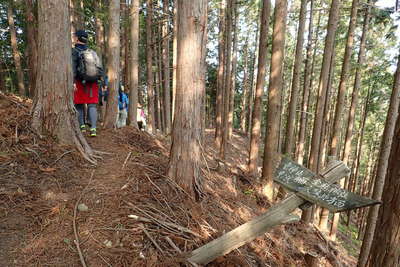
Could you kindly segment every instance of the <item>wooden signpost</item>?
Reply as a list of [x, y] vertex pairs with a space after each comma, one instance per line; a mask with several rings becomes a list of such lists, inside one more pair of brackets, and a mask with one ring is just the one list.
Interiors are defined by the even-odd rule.
[[234, 229], [220, 237], [191, 252], [187, 260], [193, 264], [206, 264], [253, 240], [266, 232], [275, 226], [300, 220], [297, 216], [291, 214], [296, 208], [301, 207], [308, 206], [311, 202], [326, 208], [334, 212], [343, 211], [378, 204], [379, 202], [355, 194], [342, 189], [333, 183], [348, 175], [350, 171], [346, 165], [339, 161], [331, 161], [325, 169], [318, 175], [288, 159], [283, 158], [275, 174], [275, 181], [289, 190], [293, 192], [282, 201], [271, 207], [267, 212], [244, 224]]

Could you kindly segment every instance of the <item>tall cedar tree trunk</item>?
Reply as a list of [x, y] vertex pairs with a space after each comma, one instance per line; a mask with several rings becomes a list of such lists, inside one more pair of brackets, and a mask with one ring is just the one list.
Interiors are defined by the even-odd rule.
[[243, 55], [243, 74], [243, 82], [242, 80], [243, 88], [243, 92], [241, 100], [241, 104], [240, 123], [240, 129], [244, 134], [246, 131], [246, 129], [248, 114], [249, 96], [249, 64], [248, 41], [248, 37], [246, 37], [245, 44], [243, 50], [244, 50]]
[[174, 8], [173, 29], [173, 61], [172, 65], [173, 65], [172, 86], [172, 122], [173, 124], [174, 116], [176, 93], [176, 87], [177, 57], [177, 41], [178, 25], [177, 21], [178, 15], [178, 1], [174, 0]]
[[171, 151], [168, 171], [168, 175], [187, 192], [194, 198], [195, 198], [201, 184], [201, 146], [202, 138], [201, 119], [203, 95], [205, 87], [204, 70], [205, 37], [207, 25], [207, 0], [178, 0], [179, 9], [178, 26], [179, 24], [178, 39], [177, 78], [176, 106], [173, 126]]
[[304, 34], [306, 18], [307, 4], [308, 0], [302, 0], [301, 3], [299, 19], [295, 57], [292, 82], [291, 95], [289, 106], [289, 111], [286, 132], [286, 140], [284, 148], [283, 153], [292, 157], [295, 140], [295, 126], [297, 105], [299, 94], [299, 88], [300, 78], [301, 66], [303, 59], [303, 50]]
[[33, 107], [32, 127], [40, 134], [47, 134], [56, 137], [61, 144], [71, 145], [75, 145], [85, 158], [94, 164], [93, 152], [80, 131], [74, 107], [72, 100], [73, 88], [71, 49], [71, 44], [68, 3], [63, 0], [42, 0], [38, 2], [38, 48], [38, 68], [36, 84], [36, 88], [35, 103]]
[[140, 0], [133, 0], [131, 4], [129, 17], [130, 23], [130, 32], [129, 30], [130, 38], [130, 49], [131, 61], [129, 65], [129, 71], [130, 79], [129, 77], [130, 85], [129, 87], [130, 91], [130, 98], [129, 105], [128, 122], [130, 126], [138, 127], [137, 120], [137, 114], [138, 94], [139, 72], [139, 24], [139, 12]]
[[354, 39], [354, 33], [356, 25], [357, 19], [358, 4], [359, 0], [353, 0], [352, 5], [351, 14], [347, 36], [347, 40], [343, 62], [339, 87], [337, 98], [335, 113], [333, 131], [330, 150], [330, 155], [334, 156], [338, 156], [338, 147], [341, 130], [343, 126], [342, 114], [345, 106], [344, 102], [347, 89], [347, 83], [349, 76], [350, 61], [351, 57]]
[[[311, 0], [310, 7], [309, 30], [307, 45], [306, 59], [304, 69], [304, 77], [303, 90], [301, 110], [299, 130], [298, 143], [296, 149], [296, 159], [297, 163], [302, 164], [305, 156], [305, 149], [306, 133], [309, 113], [308, 112], [309, 108], [310, 92], [313, 84], [313, 80], [312, 78], [315, 64], [315, 60], [317, 48], [317, 38], [315, 38], [314, 49], [313, 48], [313, 9], [314, 2]], [[315, 33], [316, 36], [318, 36], [319, 32], [321, 16], [321, 12], [319, 12], [317, 27]]]
[[153, 38], [152, 25], [153, 9], [152, 11], [153, 5], [152, 0], [146, 0], [146, 47], [147, 81], [147, 103], [148, 107], [147, 126], [149, 133], [155, 133], [155, 104], [154, 91], [153, 78], [154, 80], [153, 71], [153, 43], [152, 45]]
[[229, 105], [228, 126], [228, 140], [231, 140], [233, 130], [234, 116], [234, 104], [236, 88], [236, 81], [237, 61], [237, 57], [238, 35], [238, 31], [237, 27], [238, 23], [238, 8], [236, 3], [234, 1], [233, 9], [232, 13], [234, 14], [233, 23], [232, 22], [234, 34], [233, 39], [232, 60], [232, 72], [230, 84], [231, 90], [229, 101]]
[[29, 73], [29, 95], [32, 99], [35, 94], [35, 88], [37, 68], [37, 38], [36, 40], [37, 32], [37, 21], [35, 15], [34, 8], [35, 10], [34, 1], [32, 0], [26, 0], [25, 5], [26, 24], [27, 50], [28, 59]]
[[248, 104], [248, 120], [247, 131], [246, 131], [248, 138], [251, 138], [252, 126], [252, 116], [254, 108], [254, 106], [255, 90], [257, 81], [258, 63], [257, 61], [259, 56], [259, 39], [260, 19], [257, 19], [257, 24], [255, 30], [255, 44], [254, 48], [255, 52], [252, 58], [252, 68], [251, 77], [249, 82], [250, 84], [250, 88]]
[[101, 60], [104, 66], [106, 61], [105, 54], [105, 42], [104, 25], [102, 19], [100, 15], [102, 11], [102, 1], [94, 1], [96, 13], [95, 19], [96, 37], [96, 41], [97, 53]]
[[251, 175], [256, 176], [257, 174], [258, 163], [259, 145], [261, 125], [261, 104], [265, 81], [268, 46], [268, 35], [270, 16], [271, 4], [270, 0], [263, 0], [263, 5], [261, 19], [261, 25], [259, 43], [259, 51], [258, 64], [257, 81], [255, 89], [255, 95], [253, 109], [251, 131], [250, 149], [249, 156], [248, 171]]
[[163, 67], [164, 73], [163, 71], [164, 77], [164, 103], [163, 108], [164, 106], [165, 120], [165, 131], [168, 135], [171, 130], [171, 107], [170, 102], [171, 100], [170, 91], [170, 38], [167, 36], [169, 32], [169, 2], [168, 0], [163, 0], [163, 11], [165, 15], [165, 21], [163, 25], [163, 63], [164, 69]]
[[[318, 167], [319, 151], [321, 139], [322, 126], [324, 110], [325, 99], [327, 92], [327, 88], [329, 76], [330, 64], [334, 43], [335, 35], [338, 23], [339, 17], [339, 12], [340, 0], [332, 0], [332, 2], [329, 16], [327, 34], [325, 40], [325, 45], [321, 70], [318, 89], [317, 106], [315, 110], [314, 122], [311, 143], [311, 147], [309, 163], [309, 168], [314, 172], [318, 172]], [[311, 222], [312, 209], [307, 209], [309, 210], [304, 211], [302, 216], [302, 220], [306, 222]]]
[[[329, 79], [328, 83], [327, 92], [325, 99], [325, 103], [323, 123], [321, 135], [321, 139], [319, 157], [319, 168], [317, 169], [322, 169], [325, 165], [327, 153], [326, 152], [329, 138], [330, 118], [330, 106], [328, 100], [330, 99], [332, 92], [332, 88], [333, 80], [335, 72], [335, 66], [336, 50], [334, 45], [331, 59]], [[329, 210], [324, 208], [318, 207], [317, 211], [314, 215], [315, 223], [319, 225], [319, 227], [323, 232], [328, 233], [328, 226]]]
[[5, 74], [6, 68], [4, 64], [3, 54], [0, 54], [0, 90], [1, 92], [5, 92], [7, 88], [6, 89], [5, 77], [4, 72]]
[[[358, 0], [353, 0], [352, 5], [351, 14], [347, 36], [347, 40], [345, 50], [341, 73], [341, 77], [338, 92], [336, 104], [335, 115], [333, 125], [333, 130], [331, 142], [330, 147], [330, 155], [338, 157], [338, 146], [341, 130], [343, 127], [343, 119], [342, 121], [344, 106], [345, 106], [344, 102], [347, 89], [347, 83], [349, 76], [350, 61], [351, 57], [354, 39], [354, 33], [356, 25], [357, 20], [358, 4]], [[327, 219], [330, 213], [325, 209], [323, 209], [323, 216], [321, 216], [320, 227], [324, 232], [327, 228]], [[341, 180], [341, 184], [345, 183]]]
[[108, 56], [107, 64], [109, 84], [109, 95], [107, 103], [106, 114], [104, 124], [104, 128], [115, 128], [118, 115], [118, 94], [120, 66], [120, 0], [110, 0], [109, 5], [109, 29], [107, 51], [107, 58]]
[[219, 34], [218, 41], [219, 39], [218, 48], [218, 61], [219, 59], [217, 74], [217, 81], [216, 104], [216, 119], [215, 142], [218, 150], [220, 150], [222, 145], [222, 127], [223, 105], [223, 92], [224, 88], [225, 58], [226, 55], [225, 50], [225, 24], [226, 2], [228, 0], [221, 0], [221, 6], [219, 12]]
[[[377, 170], [372, 198], [376, 200], [381, 200], [384, 191], [385, 183], [387, 187], [384, 192], [393, 193], [389, 190], [395, 190], [395, 186], [400, 181], [395, 172], [395, 170], [400, 165], [393, 160], [398, 160], [398, 146], [399, 142], [398, 137], [394, 140], [395, 126], [396, 124], [397, 133], [398, 135], [399, 123], [400, 89], [400, 55], [398, 59], [397, 70], [394, 79], [394, 83], [389, 107], [379, 155], [379, 161], [377, 165]], [[379, 231], [390, 231], [395, 229], [386, 229], [391, 225], [381, 225], [383, 216], [387, 216], [387, 208], [391, 207], [394, 216], [396, 211], [395, 207], [395, 203], [391, 202], [390, 196], [385, 194], [383, 201], [389, 201], [384, 203], [382, 208], [385, 212], [380, 215], [379, 222], [378, 219], [379, 206], [372, 206], [369, 210], [364, 238], [359, 257], [358, 266], [362, 267], [366, 266], [369, 254], [379, 256], [383, 252], [378, 249], [375, 251], [371, 251], [371, 248], [375, 232], [375, 238], [374, 243], [378, 244], [377, 242], [381, 237], [383, 242], [384, 234], [378, 236]], [[378, 266], [391, 266], [389, 265], [375, 265]], [[397, 192], [397, 196], [400, 196], [399, 192]], [[389, 160], [389, 155], [391, 155], [391, 159]], [[395, 165], [390, 165], [389, 162], [390, 162]], [[391, 166], [389, 170], [387, 166]], [[386, 183], [384, 179], [388, 179]], [[398, 203], [396, 207], [400, 207]], [[391, 147], [392, 149], [392, 156], [391, 153]], [[395, 178], [398, 180], [393, 180]], [[381, 243], [382, 245], [386, 243]]]
[[[381, 156], [379, 160], [382, 165], [388, 167], [385, 181], [380, 181], [376, 183], [375, 189], [380, 186], [379, 183], [384, 182], [384, 188], [382, 198], [383, 203], [379, 210], [379, 215], [376, 222], [376, 227], [371, 250], [369, 254], [369, 266], [377, 266], [394, 267], [399, 266], [400, 260], [400, 175], [400, 164], [398, 164], [400, 157], [400, 118], [398, 115], [398, 104], [396, 110], [391, 110], [392, 102], [388, 111], [393, 111], [393, 115], [388, 117], [388, 121], [397, 116], [397, 120], [394, 135], [389, 136], [389, 128], [393, 128], [391, 122], [386, 124], [384, 137], [388, 137], [389, 140], [384, 140], [381, 150]], [[388, 141], [392, 141], [391, 144], [389, 161], [381, 162], [385, 154], [385, 150], [389, 148], [384, 146], [388, 144]], [[399, 87], [399, 65], [396, 75], [395, 87]], [[398, 88], [394, 88], [393, 93], [397, 95], [396, 103], [399, 99]]]
[[[345, 164], [349, 163], [349, 158], [351, 151], [351, 144], [355, 117], [355, 113], [357, 105], [362, 72], [364, 67], [365, 57], [365, 50], [366, 42], [368, 31], [370, 15], [370, 6], [369, 4], [364, 18], [363, 29], [360, 44], [360, 48], [358, 57], [357, 66], [354, 83], [351, 102], [348, 119], [348, 122], [346, 130], [344, 150], [342, 159]], [[339, 220], [339, 213], [335, 213], [333, 220], [330, 235], [330, 239], [335, 240], [336, 238], [337, 227]]]
[[16, 31], [14, 20], [12, 1], [10, 1], [7, 8], [7, 12], [9, 29], [11, 41], [11, 45], [13, 53], [13, 57], [16, 70], [17, 74], [17, 80], [19, 93], [21, 96], [25, 96], [26, 94], [24, 80], [24, 76], [21, 64], [21, 57], [18, 49], [18, 45]]
[[278, 157], [280, 116], [276, 115], [281, 113], [281, 97], [283, 85], [283, 71], [285, 42], [287, 7], [287, 0], [276, 1], [274, 17], [274, 24], [272, 44], [272, 52], [270, 76], [268, 94], [268, 104], [266, 130], [262, 175], [262, 179], [264, 186], [264, 193], [271, 201], [273, 197], [273, 179]]
[[219, 156], [221, 159], [225, 159], [228, 143], [228, 129], [229, 121], [228, 123], [229, 117], [228, 119], [229, 113], [229, 104], [231, 92], [232, 60], [232, 30], [233, 18], [232, 20], [233, 10], [235, 5], [234, 0], [227, 0], [226, 19], [226, 32], [225, 36], [226, 48], [225, 52], [226, 54], [225, 66], [224, 79], [223, 95], [222, 102], [223, 102], [222, 106], [223, 110], [222, 117], [222, 144], [220, 150]]

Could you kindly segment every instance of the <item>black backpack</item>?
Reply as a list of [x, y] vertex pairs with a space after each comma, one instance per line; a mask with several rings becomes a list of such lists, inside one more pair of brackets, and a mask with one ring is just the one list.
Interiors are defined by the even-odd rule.
[[102, 65], [99, 58], [97, 54], [94, 50], [89, 49], [83, 50], [76, 49], [78, 54], [78, 56], [77, 77], [81, 80], [85, 82], [97, 82], [101, 77], [102, 69]]

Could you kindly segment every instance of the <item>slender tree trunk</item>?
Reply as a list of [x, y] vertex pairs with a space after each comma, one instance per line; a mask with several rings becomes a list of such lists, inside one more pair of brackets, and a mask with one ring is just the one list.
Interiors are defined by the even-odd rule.
[[11, 45], [13, 53], [13, 57], [17, 75], [17, 79], [19, 94], [22, 96], [26, 96], [25, 86], [24, 81], [24, 76], [21, 64], [21, 57], [18, 48], [17, 35], [14, 20], [13, 8], [12, 1], [10, 1], [7, 8], [7, 12], [9, 29], [11, 40]]
[[[310, 93], [310, 89], [312, 82], [311, 78], [313, 73], [314, 62], [316, 51], [317, 45], [317, 41], [315, 41], [314, 48], [314, 54], [312, 49], [313, 45], [313, 8], [314, 2], [311, 0], [310, 4], [309, 31], [307, 44], [307, 48], [305, 64], [304, 69], [304, 78], [303, 91], [300, 120], [299, 131], [298, 143], [297, 148], [297, 161], [299, 164], [303, 164], [304, 154], [304, 150], [306, 134], [306, 129], [308, 112], [309, 104]], [[316, 35], [318, 35], [321, 15], [319, 14], [318, 22], [317, 26]], [[317, 38], [314, 39], [317, 40]]]
[[303, 50], [304, 34], [306, 18], [307, 4], [308, 0], [302, 0], [301, 3], [299, 19], [296, 48], [293, 72], [291, 95], [289, 106], [289, 111], [286, 132], [286, 140], [284, 148], [283, 153], [292, 157], [293, 149], [295, 141], [295, 126], [297, 105], [299, 94], [299, 88], [300, 78], [301, 66], [303, 59]]
[[272, 44], [272, 52], [270, 76], [268, 94], [268, 104], [266, 130], [262, 175], [262, 179], [265, 186], [263, 190], [265, 195], [271, 200], [273, 199], [273, 182], [274, 174], [277, 164], [279, 141], [279, 131], [280, 117], [276, 115], [281, 113], [281, 98], [283, 83], [283, 71], [285, 40], [286, 27], [287, 7], [287, 0], [276, 1], [274, 17], [274, 26]]
[[254, 108], [255, 90], [257, 81], [258, 65], [257, 59], [259, 58], [259, 41], [260, 27], [261, 19], [257, 19], [257, 23], [255, 31], [255, 43], [254, 50], [255, 52], [252, 58], [252, 68], [250, 82], [251, 82], [250, 87], [249, 99], [248, 104], [248, 116], [247, 135], [250, 139], [251, 138], [252, 126], [252, 116]]
[[[332, 86], [334, 74], [335, 64], [335, 58], [336, 50], [334, 45], [332, 54], [330, 70], [328, 86], [325, 101], [324, 116], [323, 123], [323, 127], [321, 135], [321, 139], [319, 157], [320, 157], [319, 162], [320, 166], [319, 167], [320, 170], [325, 164], [326, 147], [329, 137], [329, 125], [330, 119], [329, 104], [328, 100], [332, 92]], [[324, 208], [319, 208], [318, 206], [315, 216], [320, 214], [320, 218], [317, 218], [316, 222], [318, 223], [321, 230], [326, 233], [328, 232], [328, 226], [329, 210]]]
[[109, 84], [109, 95], [107, 103], [106, 114], [104, 124], [104, 128], [113, 128], [115, 127], [118, 115], [118, 88], [119, 84], [120, 50], [120, 0], [110, 0], [109, 7], [109, 33], [108, 38], [107, 53], [108, 57], [107, 64]]
[[224, 85], [225, 79], [224, 81], [225, 65], [225, 55], [226, 57], [225, 50], [225, 35], [226, 29], [225, 31], [226, 1], [228, 0], [221, 0], [221, 6], [219, 12], [219, 36], [218, 53], [219, 59], [217, 74], [217, 82], [216, 105], [216, 119], [215, 142], [218, 150], [221, 150], [222, 144], [222, 128], [223, 106], [223, 95]]
[[232, 61], [232, 28], [233, 21], [232, 17], [233, 13], [232, 11], [234, 8], [234, 0], [227, 0], [226, 19], [226, 52], [225, 50], [226, 56], [225, 64], [224, 83], [223, 98], [222, 129], [222, 143], [219, 155], [221, 159], [225, 159], [226, 152], [228, 143], [229, 123], [229, 105], [231, 93]]
[[105, 56], [105, 41], [104, 26], [101, 16], [100, 18], [100, 14], [102, 11], [102, 1], [94, 1], [96, 13], [95, 20], [96, 35], [96, 39], [97, 53], [102, 61], [102, 62], [105, 67], [105, 61], [106, 63]]
[[37, 42], [36, 38], [37, 34], [37, 21], [35, 15], [34, 8], [34, 4], [33, 0], [26, 0], [25, 5], [26, 22], [27, 22], [26, 28], [27, 30], [27, 52], [28, 56], [29, 74], [29, 95], [32, 99], [34, 96], [36, 79], [37, 67]]
[[[394, 140], [395, 126], [398, 130], [399, 123], [398, 119], [399, 115], [400, 99], [400, 55], [398, 61], [397, 70], [395, 74], [393, 88], [381, 145], [379, 157], [379, 161], [377, 165], [377, 170], [373, 192], [373, 199], [377, 200], [381, 200], [384, 192], [384, 187], [392, 187], [392, 190], [395, 190], [395, 185], [398, 185], [399, 180], [395, 169], [400, 165], [393, 160], [398, 158], [398, 131], [396, 131], [396, 140]], [[382, 225], [383, 216], [387, 216], [387, 212], [382, 213], [378, 221], [379, 206], [372, 206], [369, 210], [364, 238], [359, 257], [358, 266], [366, 266], [369, 255], [381, 256], [383, 252], [377, 248], [371, 250], [372, 242], [377, 244], [378, 240], [383, 241], [386, 231], [390, 231], [396, 229], [385, 229], [391, 226], [391, 221], [386, 225]], [[387, 188], [388, 198], [382, 207], [383, 212], [390, 207], [394, 215], [399, 210], [394, 208], [400, 205], [399, 203], [395, 205], [389, 197], [393, 191]], [[382, 261], [381, 258], [378, 260], [373, 259], [370, 263]], [[391, 148], [394, 150], [390, 160], [389, 159]], [[397, 266], [395, 265], [370, 265], [373, 266]], [[387, 248], [389, 252], [392, 248], [389, 246]], [[381, 245], [385, 244], [389, 244], [382, 241]], [[392, 179], [392, 178], [396, 177], [397, 181]], [[400, 196], [399, 192], [397, 192], [397, 196]], [[382, 231], [381, 236], [378, 231]], [[390, 162], [395, 165], [390, 165], [389, 162]], [[387, 166], [393, 166], [389, 168], [389, 170]], [[400, 246], [397, 243], [397, 248]], [[386, 178], [388, 181], [384, 182]], [[375, 241], [374, 238], [374, 232], [375, 234]]]
[[177, 87], [175, 117], [173, 125], [171, 152], [168, 171], [168, 175], [187, 192], [194, 198], [201, 189], [201, 144], [202, 140], [201, 117], [201, 107], [205, 87], [204, 70], [205, 37], [207, 25], [207, 0], [177, 0], [179, 7], [178, 28], [179, 26], [178, 36]]
[[231, 140], [232, 132], [233, 132], [234, 116], [234, 104], [236, 88], [236, 81], [237, 61], [237, 57], [238, 35], [238, 31], [237, 27], [238, 17], [238, 9], [237, 4], [234, 4], [233, 9], [234, 18], [233, 19], [233, 27], [234, 35], [233, 39], [232, 60], [232, 71], [231, 80], [230, 84], [231, 90], [229, 101], [229, 107], [228, 128], [228, 140]]
[[173, 29], [173, 67], [172, 88], [172, 122], [173, 124], [174, 117], [176, 93], [176, 81], [177, 61], [177, 43], [178, 25], [177, 21], [178, 11], [178, 1], [174, 0], [174, 8]]
[[342, 120], [345, 104], [344, 102], [347, 89], [347, 83], [349, 76], [350, 61], [351, 57], [354, 39], [354, 33], [356, 25], [357, 20], [358, 2], [360, 0], [353, 0], [352, 5], [351, 14], [347, 36], [347, 40], [343, 62], [339, 87], [336, 105], [334, 121], [332, 138], [330, 150], [330, 154], [334, 156], [338, 156], [338, 146], [341, 130], [343, 126], [343, 122]]
[[74, 145], [81, 152], [84, 157], [92, 163], [97, 163], [93, 158], [93, 152], [80, 131], [72, 99], [72, 86], [73, 82], [71, 62], [71, 47], [69, 16], [68, 2], [61, 0], [42, 0], [38, 2], [38, 44], [40, 48], [38, 51], [38, 68], [36, 84], [36, 92], [34, 105], [32, 111], [32, 127], [40, 134], [48, 134], [55, 137], [61, 144]]
[[241, 102], [240, 124], [240, 128], [243, 133], [247, 132], [246, 131], [246, 129], [248, 114], [248, 110], [247, 106], [249, 105], [249, 79], [248, 75], [249, 71], [248, 64], [248, 38], [246, 37], [244, 48], [243, 57], [244, 66], [243, 69], [244, 74], [242, 83], [243, 85], [243, 92]]
[[[340, 0], [332, 0], [328, 23], [328, 28], [326, 37], [325, 41], [325, 45], [321, 70], [318, 89], [317, 104], [314, 121], [312, 137], [311, 142], [311, 147], [309, 163], [309, 167], [313, 172], [318, 172], [318, 167], [319, 151], [321, 139], [321, 136], [325, 99], [327, 92], [327, 86], [329, 77], [330, 63], [333, 49], [336, 30], [338, 25]], [[313, 210], [309, 209], [303, 213], [302, 221], [310, 222], [311, 218], [312, 211]]]
[[[360, 44], [360, 48], [358, 58], [357, 67], [353, 89], [351, 104], [349, 114], [348, 124], [346, 129], [346, 133], [344, 149], [342, 160], [346, 165], [349, 160], [349, 156], [351, 152], [351, 144], [353, 132], [353, 128], [356, 108], [358, 100], [358, 93], [360, 85], [361, 79], [362, 69], [364, 68], [365, 56], [365, 47], [368, 30], [370, 14], [370, 6], [369, 4], [364, 19], [363, 29]], [[339, 219], [339, 215], [338, 213], [334, 215], [330, 236], [332, 240], [336, 239], [337, 226]]]
[[250, 148], [248, 168], [248, 172], [252, 175], [257, 176], [259, 145], [261, 125], [261, 104], [265, 81], [267, 57], [268, 43], [268, 35], [270, 16], [271, 5], [270, 0], [263, 0], [263, 5], [261, 19], [261, 24], [259, 44], [258, 67], [257, 77], [257, 81], [255, 89], [255, 97], [254, 101], [252, 118]]
[[163, 48], [164, 82], [164, 99], [165, 121], [165, 130], [166, 134], [169, 134], [171, 130], [171, 121], [170, 90], [170, 58], [169, 54], [170, 48], [170, 37], [167, 38], [169, 25], [169, 17], [168, 13], [169, 1], [167, 0], [163, 0], [163, 12], [166, 14], [164, 19], [166, 20], [163, 25]]
[[147, 94], [148, 100], [147, 98], [148, 109], [147, 126], [149, 132], [154, 134], [156, 129], [155, 128], [155, 106], [154, 91], [153, 78], [154, 80], [153, 71], [153, 44], [152, 46], [153, 39], [152, 26], [152, 22], [153, 10], [152, 12], [153, 5], [152, 0], [146, 0], [146, 5], [147, 9], [146, 14], [146, 47], [147, 81]]
[[138, 127], [137, 120], [137, 114], [138, 94], [139, 72], [139, 12], [140, 0], [132, 0], [129, 17], [130, 21], [130, 49], [131, 61], [129, 65], [130, 85], [130, 98], [129, 105], [128, 122], [130, 126]]

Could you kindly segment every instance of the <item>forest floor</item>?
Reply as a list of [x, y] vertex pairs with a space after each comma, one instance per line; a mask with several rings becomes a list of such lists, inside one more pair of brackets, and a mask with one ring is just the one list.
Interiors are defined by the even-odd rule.
[[[203, 195], [200, 202], [194, 202], [171, 180], [165, 176], [167, 167], [169, 142], [167, 137], [160, 136], [156, 137], [130, 127], [117, 130], [100, 130], [97, 138], [87, 139], [93, 148], [106, 153], [96, 166], [89, 165], [73, 148], [57, 145], [54, 140], [40, 138], [30, 129], [29, 101], [13, 96], [0, 95], [0, 266], [81, 266], [75, 242], [74, 227], [76, 227], [82, 254], [88, 266], [185, 266], [184, 255], [266, 211], [271, 204], [258, 194], [252, 181], [243, 171], [247, 155], [248, 139], [238, 134], [234, 134], [228, 152], [225, 168], [217, 168], [216, 153], [213, 143], [213, 130], [206, 131], [204, 158], [207, 163], [204, 169]], [[310, 254], [318, 258], [320, 266], [356, 266], [356, 259], [339, 243], [330, 241], [314, 227], [298, 222], [280, 226], [225, 256], [218, 259], [206, 266], [307, 266], [306, 255]], [[349, 238], [340, 234], [338, 239], [343, 238], [347, 243]], [[172, 245], [176, 245], [183, 253], [179, 253]]]

